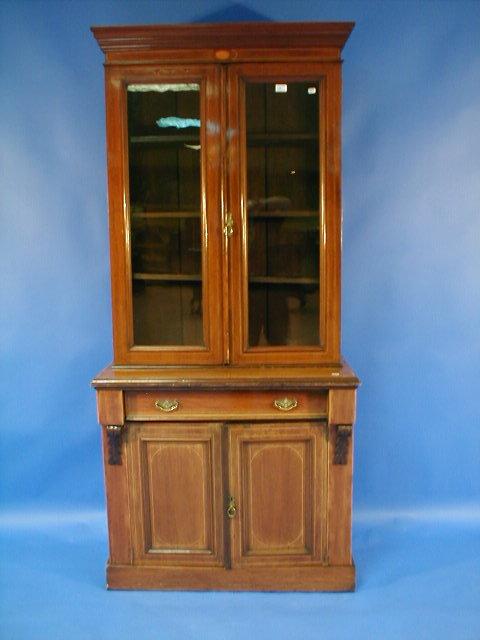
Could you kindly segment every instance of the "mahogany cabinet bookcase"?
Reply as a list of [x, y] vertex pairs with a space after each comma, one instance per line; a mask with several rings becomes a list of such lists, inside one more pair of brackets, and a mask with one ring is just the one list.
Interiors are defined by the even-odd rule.
[[110, 588], [300, 590], [351, 590], [356, 582], [351, 547], [352, 435], [358, 379], [340, 355], [341, 191], [340, 174], [341, 51], [354, 23], [232, 23], [92, 28], [105, 57], [108, 178], [114, 345], [114, 362], [94, 379], [103, 434], [110, 552], [106, 576]]

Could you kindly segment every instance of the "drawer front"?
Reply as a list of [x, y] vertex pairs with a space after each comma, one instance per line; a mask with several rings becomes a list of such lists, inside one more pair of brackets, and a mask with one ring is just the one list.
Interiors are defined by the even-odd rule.
[[263, 391], [217, 391], [213, 392], [193, 391], [160, 390], [158, 391], [134, 391], [125, 393], [125, 411], [127, 420], [153, 420], [157, 421], [217, 419], [226, 420], [251, 420], [280, 419], [321, 418], [327, 416], [327, 391], [308, 392], [284, 391], [277, 392]]

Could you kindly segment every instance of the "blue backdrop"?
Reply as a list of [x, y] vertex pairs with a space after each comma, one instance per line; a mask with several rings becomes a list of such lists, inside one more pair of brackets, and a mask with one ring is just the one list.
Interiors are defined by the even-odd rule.
[[[4, 525], [11, 528], [31, 517], [36, 523], [70, 513], [97, 513], [104, 505], [99, 435], [90, 380], [112, 357], [106, 198], [103, 57], [88, 29], [91, 25], [260, 19], [283, 20], [355, 20], [357, 25], [344, 50], [343, 165], [344, 242], [343, 273], [343, 353], [363, 381], [359, 394], [356, 440], [354, 509], [357, 524], [409, 518], [479, 522], [480, 518], [480, 428], [478, 394], [480, 371], [480, 2], [389, 2], [260, 0], [238, 4], [200, 0], [27, 2], [0, 3], [0, 154], [0, 236], [1, 448], [0, 473]], [[25, 637], [12, 622], [8, 638]], [[476, 616], [477, 628], [471, 639], [480, 638], [480, 622]]]

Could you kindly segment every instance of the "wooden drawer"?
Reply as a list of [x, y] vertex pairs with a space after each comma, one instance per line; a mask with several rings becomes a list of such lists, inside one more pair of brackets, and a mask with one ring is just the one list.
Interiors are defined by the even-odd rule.
[[248, 420], [322, 418], [327, 416], [327, 391], [304, 392], [288, 391], [273, 392], [269, 391], [188, 391], [160, 390], [158, 391], [145, 391], [125, 392], [125, 411], [127, 420], [153, 420], [157, 421], [198, 420], [222, 420], [241, 419]]

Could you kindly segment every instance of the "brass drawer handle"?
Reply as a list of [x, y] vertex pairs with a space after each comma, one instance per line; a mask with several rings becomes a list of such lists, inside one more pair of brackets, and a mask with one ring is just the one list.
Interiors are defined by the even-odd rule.
[[229, 496], [229, 503], [226, 511], [228, 518], [232, 519], [235, 517], [236, 513], [236, 507], [235, 498], [231, 496], [230, 498]]
[[167, 400], [157, 400], [155, 403], [155, 407], [165, 412], [169, 412], [177, 410], [179, 406], [179, 404], [178, 400], [171, 400], [165, 399]]
[[297, 398], [288, 398], [286, 397], [282, 399], [276, 399], [273, 404], [278, 409], [282, 411], [289, 411], [297, 407], [298, 403], [296, 399]]

